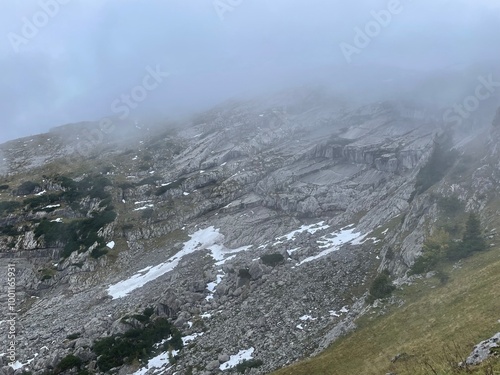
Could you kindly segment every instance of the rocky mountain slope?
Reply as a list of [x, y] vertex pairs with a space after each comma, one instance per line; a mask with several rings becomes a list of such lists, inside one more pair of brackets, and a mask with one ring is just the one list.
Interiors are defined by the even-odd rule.
[[[471, 209], [485, 208], [491, 194], [496, 194], [498, 165], [492, 163], [498, 150], [496, 133], [481, 144], [462, 132], [451, 143], [457, 145], [457, 159], [442, 172], [451, 168], [453, 179], [438, 184], [433, 193], [417, 189], [420, 173], [447, 131], [437, 113], [386, 102], [354, 108], [322, 95], [296, 93], [260, 102], [230, 103], [185, 122], [155, 126], [138, 122], [88, 123], [58, 128], [46, 134], [14, 141], [1, 145], [0, 240], [2, 270], [15, 263], [16, 285], [16, 363], [0, 371], [22, 373], [24, 364], [33, 373], [79, 373], [206, 374], [236, 371], [247, 365], [249, 374], [263, 374], [322, 350], [354, 326], [353, 319], [365, 310], [367, 291], [377, 273], [387, 268], [393, 279], [401, 278], [421, 253], [424, 240], [437, 217], [436, 194], [447, 196], [454, 194]], [[462, 179], [460, 173], [469, 172], [456, 164], [480, 148], [484, 163], [473, 170], [473, 178]], [[2, 342], [8, 342], [7, 317], [0, 324]], [[7, 310], [9, 293], [5, 286], [0, 305]], [[164, 332], [162, 339], [152, 342], [152, 332]], [[8, 353], [2, 353], [3, 366], [9, 365]], [[7, 272], [2, 272], [2, 287], [7, 285]]]

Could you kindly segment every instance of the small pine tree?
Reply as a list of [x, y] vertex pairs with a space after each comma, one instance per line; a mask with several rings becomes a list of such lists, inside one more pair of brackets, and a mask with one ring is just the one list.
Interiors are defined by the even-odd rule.
[[423, 245], [422, 254], [414, 263], [410, 270], [410, 275], [426, 273], [434, 269], [439, 262], [443, 259], [449, 250], [450, 242], [450, 236], [444, 229], [438, 229], [429, 237], [425, 240]]
[[468, 219], [466, 223], [465, 231], [463, 235], [462, 240], [454, 246], [450, 247], [448, 258], [452, 260], [458, 260], [469, 256], [475, 252], [484, 251], [487, 247], [485, 239], [482, 235], [481, 226], [480, 220], [476, 214], [470, 212]]
[[482, 251], [486, 249], [486, 244], [485, 240], [482, 235], [480, 219], [474, 213], [470, 213], [467, 221], [465, 230], [462, 241], [462, 245], [471, 253], [473, 252]]

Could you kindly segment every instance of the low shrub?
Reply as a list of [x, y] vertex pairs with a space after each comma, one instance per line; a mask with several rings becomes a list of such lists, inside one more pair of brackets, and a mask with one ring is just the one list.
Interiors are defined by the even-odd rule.
[[171, 349], [180, 350], [183, 346], [181, 334], [166, 318], [159, 318], [147, 324], [141, 329], [132, 329], [123, 334], [118, 334], [98, 340], [94, 343], [93, 350], [98, 357], [97, 363], [100, 370], [106, 372], [115, 367], [121, 366], [126, 363], [129, 364], [139, 359], [146, 360], [153, 352], [155, 344], [167, 338], [172, 337], [164, 343], [162, 350], [167, 350]]
[[66, 189], [75, 190], [77, 189], [78, 184], [72, 179], [66, 176], [61, 176], [56, 176], [54, 180], [60, 184], [62, 188]]
[[377, 276], [370, 287], [369, 292], [370, 293], [369, 302], [371, 303], [377, 299], [381, 299], [384, 298], [389, 297], [396, 288], [392, 283], [389, 271], [385, 270]]
[[68, 335], [66, 338], [69, 340], [74, 340], [78, 339], [81, 335], [81, 333], [75, 333]]
[[241, 278], [248, 279], [252, 278], [251, 277], [249, 270], [250, 269], [243, 268], [241, 269], [239, 269], [238, 276]]
[[263, 365], [263, 361], [259, 359], [251, 359], [249, 360], [245, 360], [237, 365], [236, 367], [236, 371], [240, 373], [245, 373], [247, 369], [256, 368], [257, 368]]
[[149, 219], [153, 217], [154, 211], [153, 209], [149, 208], [142, 210], [141, 215], [142, 219]]
[[104, 248], [99, 247], [92, 250], [91, 255], [94, 259], [97, 259], [101, 257], [102, 256], [106, 255], [108, 252], [108, 250]]
[[64, 234], [61, 230], [61, 223], [52, 222], [44, 218], [38, 225], [35, 229], [34, 232], [36, 238], [43, 236], [47, 244], [51, 245], [55, 244], [63, 238]]
[[60, 361], [56, 368], [56, 373], [58, 373], [66, 371], [76, 367], [76, 368], [80, 368], [82, 364], [82, 360], [79, 358], [71, 354], [69, 354]]
[[20, 234], [20, 233], [16, 227], [12, 225], [7, 225], [5, 226], [0, 228], [0, 235], [11, 236], [16, 236]]
[[274, 253], [272, 254], [267, 254], [262, 256], [261, 259], [264, 264], [269, 266], [274, 267], [283, 262], [284, 260], [284, 256], [279, 253]]
[[99, 246], [92, 251], [92, 256], [97, 259], [99, 257], [106, 254], [105, 243], [104, 239], [99, 236], [98, 232], [101, 228], [115, 220], [118, 215], [113, 211], [106, 210], [102, 212], [94, 213], [92, 218], [77, 220], [67, 223], [59, 223], [53, 222], [43, 219], [35, 229], [34, 233], [37, 239], [43, 235], [47, 244], [53, 246], [60, 244], [64, 246], [62, 255], [64, 258], [68, 257], [75, 251], [80, 251], [93, 245], [97, 242]]
[[29, 208], [33, 209], [37, 209], [50, 205], [52, 205], [61, 201], [62, 194], [58, 194], [56, 193], [54, 194], [47, 194], [39, 196], [28, 198], [23, 201], [23, 204], [28, 206]]
[[18, 187], [16, 191], [17, 195], [27, 195], [32, 194], [37, 188], [41, 188], [39, 184], [32, 181], [25, 181]]
[[0, 202], [0, 215], [12, 213], [16, 210], [20, 208], [23, 205], [19, 202], [15, 201], [3, 201], [5, 202]]
[[447, 259], [454, 261], [459, 260], [467, 257], [473, 254], [473, 253], [483, 251], [487, 249], [487, 244], [482, 234], [481, 225], [479, 218], [476, 214], [470, 212], [466, 225], [464, 233], [460, 242], [452, 243], [447, 253]]
[[162, 186], [158, 188], [157, 189], [154, 193], [156, 196], [160, 196], [164, 194], [169, 190], [171, 189], [167, 184], [166, 186]]
[[447, 273], [442, 270], [437, 270], [436, 275], [435, 275], [440, 282], [440, 283], [444, 285], [445, 284], [448, 282], [450, 277], [448, 273]]

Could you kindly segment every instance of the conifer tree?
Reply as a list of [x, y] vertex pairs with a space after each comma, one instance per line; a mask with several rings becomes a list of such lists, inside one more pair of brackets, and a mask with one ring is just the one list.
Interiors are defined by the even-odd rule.
[[481, 230], [481, 224], [479, 219], [476, 214], [470, 213], [467, 221], [465, 231], [462, 240], [462, 246], [466, 249], [469, 254], [474, 252], [486, 250], [486, 244], [485, 240], [482, 235]]
[[484, 237], [482, 236], [480, 220], [476, 214], [470, 213], [467, 221], [465, 230], [461, 241], [450, 247], [448, 257], [451, 260], [458, 260], [472, 255], [472, 253], [485, 250], [487, 246]]

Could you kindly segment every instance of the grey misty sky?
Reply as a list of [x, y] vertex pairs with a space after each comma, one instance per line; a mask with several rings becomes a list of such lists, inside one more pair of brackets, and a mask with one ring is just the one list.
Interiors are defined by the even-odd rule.
[[[314, 82], [333, 81], [339, 87], [348, 88], [356, 72], [364, 72], [362, 76], [391, 81], [390, 71], [431, 71], [499, 59], [500, 43], [500, 6], [497, 0], [400, 0], [402, 10], [359, 55], [354, 55], [352, 64], [348, 65], [338, 45], [343, 42], [353, 44], [355, 27], [364, 28], [367, 22], [373, 19], [371, 12], [388, 9], [388, 1], [370, 0], [243, 0], [220, 19], [213, 3], [230, 4], [231, 0], [68, 0], [38, 33], [15, 51], [11, 42], [12, 33], [23, 36], [22, 30], [25, 19], [31, 20], [41, 9], [41, 3], [50, 3], [58, 0], [0, 0], [0, 66], [1, 70], [0, 103], [1, 141], [41, 132], [65, 123], [97, 119], [112, 114], [111, 103], [143, 81], [148, 66], [154, 68], [158, 65], [170, 74], [130, 115], [152, 114], [168, 115], [206, 108], [227, 99]], [[357, 86], [363, 87], [363, 78], [358, 78]]]

